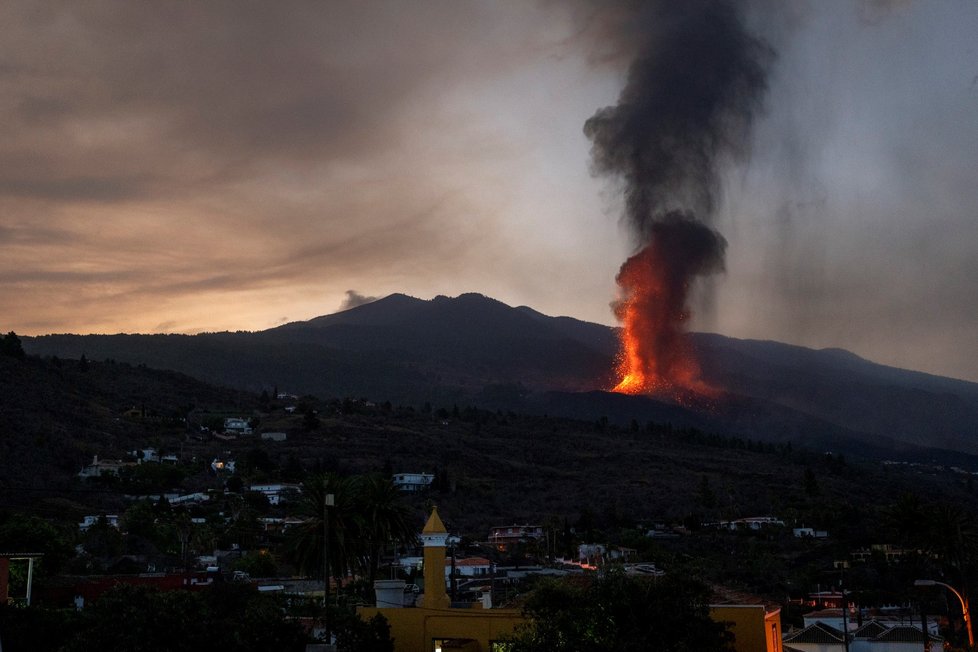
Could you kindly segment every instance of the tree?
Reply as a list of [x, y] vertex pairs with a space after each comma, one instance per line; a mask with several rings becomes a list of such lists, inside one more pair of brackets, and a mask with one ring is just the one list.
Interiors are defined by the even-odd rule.
[[[300, 569], [314, 576], [322, 577], [324, 562], [324, 518], [327, 518], [329, 569], [331, 577], [340, 577], [355, 571], [364, 574], [369, 581], [367, 587], [372, 587], [383, 549], [392, 544], [406, 544], [415, 541], [416, 532], [408, 511], [391, 479], [375, 474], [364, 476], [346, 477], [328, 473], [310, 477], [304, 485], [303, 495], [297, 510], [308, 519], [305, 524], [291, 530], [289, 545], [290, 555]], [[333, 506], [325, 507], [326, 494], [333, 494]]]
[[390, 636], [390, 627], [386, 618], [379, 613], [367, 621], [362, 620], [355, 612], [341, 612], [335, 624], [336, 647], [339, 652], [393, 652], [394, 648], [393, 640]]
[[26, 357], [20, 338], [16, 335], [14, 331], [10, 331], [0, 339], [0, 354], [22, 360]]
[[530, 622], [521, 626], [509, 640], [511, 652], [571, 651], [576, 652], [635, 652], [653, 649], [668, 652], [695, 650], [699, 652], [731, 652], [733, 637], [724, 624], [713, 621], [709, 616], [707, 604], [709, 595], [704, 585], [679, 576], [668, 576], [652, 580], [645, 578], [630, 578], [617, 568], [598, 578], [583, 578], [585, 582], [544, 581], [528, 598], [523, 612]]
[[368, 587], [372, 587], [379, 565], [380, 556], [384, 548], [391, 544], [409, 544], [415, 541], [417, 537], [416, 526], [411, 522], [410, 513], [402, 502], [400, 493], [390, 477], [385, 477], [378, 474], [372, 474], [359, 478], [356, 489], [358, 535], [361, 540], [364, 554], [362, 561], [368, 580]]
[[[309, 477], [303, 485], [304, 489], [302, 497], [297, 506], [297, 514], [306, 518], [305, 524], [291, 529], [288, 544], [288, 554], [301, 570], [315, 577], [324, 577], [324, 558], [327, 552], [324, 548], [324, 529], [328, 535], [328, 568], [326, 572], [330, 577], [343, 576], [354, 567], [356, 558], [354, 513], [356, 503], [354, 499], [355, 487], [352, 480], [332, 473], [325, 473]], [[333, 495], [333, 506], [327, 506], [326, 495]]]
[[80, 625], [61, 649], [65, 652], [78, 652], [90, 650], [126, 650], [130, 652], [190, 652], [203, 649], [255, 652], [270, 650], [299, 651], [305, 648], [306, 638], [297, 622], [285, 620], [281, 605], [270, 596], [262, 595], [248, 584], [216, 584], [205, 592], [172, 591], [160, 592], [148, 587], [121, 585], [110, 590], [82, 612]]

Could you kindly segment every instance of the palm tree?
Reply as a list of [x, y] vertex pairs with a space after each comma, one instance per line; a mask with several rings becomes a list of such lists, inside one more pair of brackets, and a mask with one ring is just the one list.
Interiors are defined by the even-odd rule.
[[410, 511], [401, 500], [400, 492], [390, 478], [376, 473], [358, 478], [357, 505], [356, 515], [362, 552], [361, 567], [368, 579], [368, 586], [372, 587], [378, 571], [380, 555], [388, 545], [408, 545], [417, 541], [417, 528], [412, 520]]
[[[355, 548], [356, 536], [356, 526], [354, 517], [356, 488], [353, 480], [330, 473], [326, 473], [309, 477], [304, 484], [302, 499], [299, 503], [297, 513], [305, 518], [306, 522], [290, 531], [288, 550], [291, 556], [301, 571], [316, 577], [343, 577], [355, 567], [358, 554]], [[328, 561], [326, 557], [324, 530], [328, 533]], [[333, 497], [333, 506], [327, 506], [326, 498], [331, 493]]]
[[[412, 521], [410, 512], [402, 502], [398, 491], [391, 480], [378, 474], [355, 477], [342, 477], [335, 474], [323, 474], [310, 477], [304, 484], [303, 496], [297, 512], [307, 518], [304, 524], [293, 529], [290, 535], [290, 555], [302, 571], [317, 577], [323, 576], [324, 564], [324, 515], [327, 521], [325, 529], [328, 533], [328, 570], [330, 577], [342, 577], [351, 572], [359, 572], [367, 576], [371, 588], [376, 575], [381, 554], [388, 545], [410, 544], [417, 539], [417, 529]], [[325, 506], [325, 496], [331, 493], [334, 498], [332, 506]]]

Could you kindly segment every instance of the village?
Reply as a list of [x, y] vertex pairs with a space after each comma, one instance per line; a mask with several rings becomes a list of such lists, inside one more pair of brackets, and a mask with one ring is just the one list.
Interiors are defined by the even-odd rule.
[[[307, 483], [322, 481], [271, 465], [269, 450], [303, 434], [290, 427], [265, 431], [254, 417], [228, 416], [208, 427], [190, 423], [182, 445], [133, 449], [121, 458], [97, 455], [77, 473], [79, 483], [121, 493], [123, 512], [86, 514], [76, 523], [75, 544], [62, 572], [35, 585], [35, 564], [46, 565], [42, 551], [0, 550], [0, 603], [55, 606], [84, 610], [116, 587], [128, 585], [163, 591], [201, 591], [226, 582], [250, 587], [283, 603], [311, 641], [307, 651], [335, 649], [336, 635], [316, 612], [324, 604], [356, 614], [364, 622], [383, 615], [396, 651], [464, 650], [494, 652], [510, 649], [508, 639], [526, 620], [522, 603], [540, 582], [605, 576], [610, 573], [653, 583], [670, 574], [669, 555], [650, 556], [650, 551], [695, 549], [694, 541], [754, 543], [779, 540], [807, 554], [832, 546], [833, 532], [775, 515], [746, 516], [730, 519], [641, 523], [627, 542], [618, 535], [597, 541], [563, 522], [495, 524], [483, 532], [449, 532], [435, 505], [448, 497], [444, 474], [436, 470], [396, 470], [376, 479], [389, 486], [397, 502], [414, 507], [407, 513], [426, 514], [426, 522], [413, 524], [413, 536], [391, 536], [376, 558], [378, 579], [368, 578], [359, 562], [328, 561], [324, 570], [322, 541], [329, 541], [330, 511], [339, 509], [332, 494]], [[739, 587], [710, 583], [709, 617], [728, 626], [736, 652], [859, 650], [897, 652], [942, 647], [948, 628], [970, 636], [970, 621], [948, 600], [939, 613], [921, 610], [933, 604], [933, 591], [918, 600], [868, 602], [871, 592], [850, 590], [842, 583], [867, 568], [897, 570], [918, 564], [925, 551], [882, 541], [833, 557], [823, 572], [827, 586], [802, 586], [778, 599]], [[162, 486], [145, 478], [187, 479], [194, 470], [203, 481], [176, 482], [172, 491], [128, 493], [129, 489]], [[313, 563], [296, 555], [292, 543], [313, 533]], [[294, 423], [309, 418], [292, 410], [292, 395], [280, 394], [281, 413]], [[122, 418], [146, 419], [141, 413], [131, 412]], [[309, 506], [328, 517], [310, 515]], [[181, 483], [195, 491], [177, 491]]]

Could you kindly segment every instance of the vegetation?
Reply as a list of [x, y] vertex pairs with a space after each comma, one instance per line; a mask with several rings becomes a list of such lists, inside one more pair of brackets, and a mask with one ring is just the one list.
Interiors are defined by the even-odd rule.
[[0, 630], [3, 634], [4, 652], [85, 652], [92, 650], [139, 652], [177, 652], [216, 649], [238, 652], [264, 652], [275, 650], [302, 652], [308, 639], [298, 622], [282, 618], [282, 606], [273, 598], [259, 594], [253, 587], [239, 584], [213, 586], [204, 592], [173, 591], [159, 592], [148, 588], [122, 585], [110, 590], [93, 605], [80, 612], [31, 608], [0, 607]]
[[[292, 556], [300, 569], [313, 576], [321, 576], [328, 571], [331, 577], [340, 578], [354, 571], [368, 579], [367, 588], [372, 587], [379, 565], [382, 552], [392, 546], [412, 546], [417, 538], [418, 528], [390, 477], [384, 477], [377, 474], [342, 478], [334, 473], [311, 476], [304, 485], [303, 497], [297, 508], [298, 513], [306, 517], [305, 523], [291, 531], [289, 544]], [[324, 569], [325, 558], [328, 558], [328, 568]], [[324, 540], [328, 545], [324, 551]], [[331, 495], [331, 503], [326, 500]]]
[[612, 570], [600, 577], [581, 582], [546, 581], [530, 595], [523, 611], [529, 620], [509, 641], [508, 652], [643, 652], [652, 648], [669, 652], [696, 650], [700, 652], [730, 652], [733, 635], [709, 617], [708, 602], [709, 592], [705, 586], [673, 574], [655, 581], [642, 578], [629, 578], [619, 571]]

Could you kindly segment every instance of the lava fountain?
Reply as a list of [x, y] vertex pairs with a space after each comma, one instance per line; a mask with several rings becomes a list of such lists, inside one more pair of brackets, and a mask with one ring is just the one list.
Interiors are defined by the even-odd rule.
[[592, 173], [621, 180], [625, 202], [624, 219], [636, 240], [636, 251], [622, 266], [617, 277], [620, 293], [613, 310], [622, 323], [617, 392], [665, 394], [677, 398], [693, 393], [712, 393], [699, 378], [699, 368], [686, 333], [690, 318], [689, 299], [699, 278], [722, 271], [726, 241], [710, 225], [716, 207], [721, 165], [747, 152], [751, 124], [766, 89], [767, 65], [774, 55], [768, 46], [745, 30], [744, 3], [727, 0], [650, 0], [625, 3], [627, 19], [615, 28], [603, 30], [634, 54], [617, 105], [601, 108], [584, 124], [584, 133], [591, 141]]
[[708, 387], [699, 380], [699, 367], [684, 331], [691, 315], [686, 303], [694, 276], [722, 271], [725, 242], [721, 235], [686, 214], [674, 212], [653, 224], [653, 240], [623, 264], [616, 279], [620, 289], [620, 298], [614, 305], [615, 315], [622, 324], [620, 333], [621, 347], [617, 369], [619, 381], [613, 391], [627, 393], [676, 394], [678, 390], [690, 390], [700, 393], [711, 393]]

